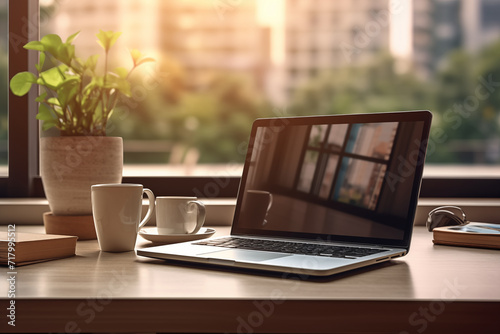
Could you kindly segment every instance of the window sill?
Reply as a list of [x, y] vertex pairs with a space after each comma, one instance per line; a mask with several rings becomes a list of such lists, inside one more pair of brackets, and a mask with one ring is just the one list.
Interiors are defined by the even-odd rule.
[[496, 198], [420, 198], [415, 219], [415, 225], [425, 225], [428, 214], [431, 210], [439, 206], [450, 205], [460, 207], [471, 221], [478, 221], [496, 223], [500, 223], [500, 199]]
[[[487, 222], [500, 223], [500, 199], [471, 199], [459, 198], [455, 199], [451, 198], [426, 198], [420, 199], [415, 218], [415, 225], [425, 225], [428, 213], [435, 207], [443, 205], [453, 205], [460, 206], [465, 212], [468, 218], [474, 221], [483, 221]], [[44, 212], [50, 211], [47, 200], [42, 198], [28, 198], [24, 199], [0, 199], [0, 225], [13, 224], [28, 224], [30, 225], [43, 224], [42, 216]], [[206, 224], [212, 226], [231, 226], [236, 199], [226, 198], [228, 199], [207, 199], [203, 200], [207, 208], [207, 219]], [[147, 210], [147, 201], [145, 200], [143, 208], [144, 214]], [[155, 220], [154, 215], [148, 225], [154, 225]]]
[[[25, 224], [34, 225], [43, 224], [43, 213], [50, 211], [47, 200], [43, 198], [13, 198], [11, 199], [0, 199], [0, 225], [15, 224]], [[206, 206], [206, 225], [215, 226], [227, 226], [231, 225], [234, 213], [235, 199], [205, 199], [204, 202]], [[147, 200], [143, 201], [143, 214], [147, 213]], [[147, 225], [154, 225], [156, 220], [154, 214]]]

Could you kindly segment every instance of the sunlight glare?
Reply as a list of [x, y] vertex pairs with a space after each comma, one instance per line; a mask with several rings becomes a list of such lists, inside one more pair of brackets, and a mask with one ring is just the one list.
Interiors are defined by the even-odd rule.
[[284, 62], [285, 56], [284, 52], [285, 48], [284, 24], [285, 24], [285, 0], [257, 0], [257, 19], [260, 25], [267, 26], [271, 29], [271, 61], [275, 64], [279, 64]]
[[412, 31], [413, 21], [412, 13], [413, 13], [413, 0], [392, 0], [390, 6], [391, 17], [390, 30], [390, 45], [391, 53], [397, 58], [407, 59], [411, 57], [413, 49]]

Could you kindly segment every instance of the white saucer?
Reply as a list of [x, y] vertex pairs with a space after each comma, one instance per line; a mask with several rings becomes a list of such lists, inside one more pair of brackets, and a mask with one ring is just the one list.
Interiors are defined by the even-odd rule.
[[211, 228], [202, 228], [195, 234], [159, 234], [156, 227], [152, 227], [148, 228], [143, 228], [139, 231], [139, 235], [145, 239], [155, 243], [159, 243], [166, 244], [183, 242], [190, 241], [207, 238], [213, 235], [216, 231]]

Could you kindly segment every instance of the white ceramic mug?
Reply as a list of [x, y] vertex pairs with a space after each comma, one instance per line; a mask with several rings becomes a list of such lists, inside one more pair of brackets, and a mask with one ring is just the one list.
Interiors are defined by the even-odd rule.
[[185, 197], [159, 196], [156, 199], [156, 221], [158, 233], [166, 235], [169, 234], [192, 234], [197, 233], [204, 224], [206, 213], [204, 204], [195, 197]]
[[[155, 204], [155, 200], [153, 192], [149, 189], [145, 188], [140, 184], [98, 184], [91, 187], [92, 208], [94, 221], [98, 242], [102, 251], [115, 252], [129, 251], [134, 250], [139, 229], [143, 227], [148, 221], [152, 215]], [[149, 201], [149, 208], [143, 220], [141, 222], [143, 192], [147, 194]]]

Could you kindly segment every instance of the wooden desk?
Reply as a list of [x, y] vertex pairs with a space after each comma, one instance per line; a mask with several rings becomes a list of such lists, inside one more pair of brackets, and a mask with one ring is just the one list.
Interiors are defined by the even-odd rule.
[[[5, 314], [9, 301], [7, 297], [8, 283], [5, 278], [0, 281], [2, 315], [0, 325], [0, 332], [142, 332], [265, 333], [331, 333], [335, 332], [430, 333], [498, 333], [500, 326], [500, 252], [493, 250], [433, 246], [431, 234], [422, 227], [416, 227], [409, 255], [397, 260], [327, 278], [314, 278], [190, 265], [138, 257], [132, 252], [115, 254], [100, 252], [96, 241], [78, 241], [76, 257], [17, 268], [16, 283], [16, 327], [8, 326]], [[217, 227], [218, 235], [229, 234], [229, 227]], [[18, 231], [37, 230], [42, 231], [41, 227], [18, 227]], [[145, 247], [148, 243], [139, 237], [138, 246]]]

